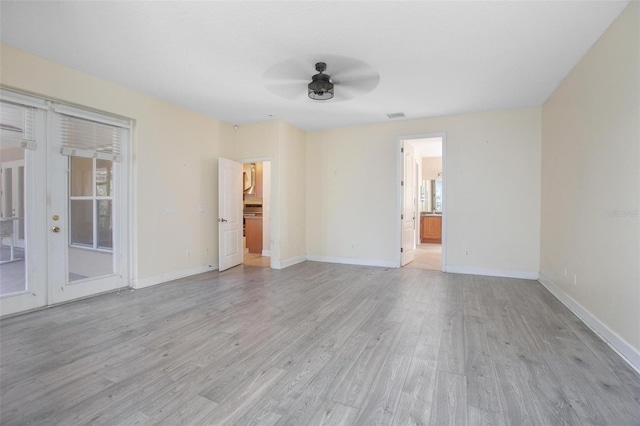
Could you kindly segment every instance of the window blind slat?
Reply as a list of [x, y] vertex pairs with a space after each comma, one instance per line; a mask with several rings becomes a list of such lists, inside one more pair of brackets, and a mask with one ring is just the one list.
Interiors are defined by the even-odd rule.
[[77, 117], [60, 114], [60, 122], [59, 131], [62, 148], [60, 152], [64, 155], [69, 155], [93, 158], [109, 159], [115, 161], [120, 161], [122, 152], [122, 145], [124, 141], [124, 134], [125, 130], [122, 128]]
[[37, 149], [37, 144], [35, 138], [35, 109], [31, 107], [0, 101], [0, 142], [3, 147], [20, 147], [28, 149]]

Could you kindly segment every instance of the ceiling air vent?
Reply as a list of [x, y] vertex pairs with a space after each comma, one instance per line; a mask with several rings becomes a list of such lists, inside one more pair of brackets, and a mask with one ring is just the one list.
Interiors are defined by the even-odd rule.
[[398, 113], [391, 113], [387, 114], [388, 118], [390, 119], [401, 118], [406, 117], [405, 113], [401, 112], [396, 112]]

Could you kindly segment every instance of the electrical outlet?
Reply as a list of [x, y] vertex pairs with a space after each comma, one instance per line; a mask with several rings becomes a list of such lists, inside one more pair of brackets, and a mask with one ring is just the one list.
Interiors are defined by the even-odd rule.
[[466, 256], [470, 256], [470, 252], [467, 248], [467, 251], [466, 249], [464, 253], [465, 255]]
[[573, 280], [573, 284], [576, 285], [577, 285], [577, 277], [578, 276], [574, 275]]
[[190, 256], [190, 251], [188, 251], [190, 250], [186, 251], [186, 253], [185, 257], [189, 258]]
[[567, 277], [567, 269], [568, 268], [564, 267], [564, 277]]

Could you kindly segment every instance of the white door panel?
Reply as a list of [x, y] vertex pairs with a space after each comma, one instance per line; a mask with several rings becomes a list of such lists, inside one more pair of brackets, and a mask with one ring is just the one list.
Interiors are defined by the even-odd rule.
[[403, 164], [402, 217], [401, 221], [402, 225], [402, 242], [401, 265], [403, 266], [413, 261], [415, 257], [416, 237], [416, 222], [417, 218], [416, 209], [415, 155], [413, 145], [403, 142]]
[[219, 226], [219, 272], [242, 263], [243, 259], [243, 221], [242, 188], [242, 175], [243, 169], [241, 163], [220, 157], [219, 160], [219, 207], [219, 216], [218, 220]]

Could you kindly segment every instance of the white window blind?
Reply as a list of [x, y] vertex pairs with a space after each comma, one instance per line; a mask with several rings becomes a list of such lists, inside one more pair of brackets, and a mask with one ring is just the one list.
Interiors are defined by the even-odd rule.
[[37, 145], [35, 137], [35, 108], [2, 101], [0, 103], [0, 142], [3, 147], [21, 147], [27, 149], [36, 149]]
[[61, 153], [64, 155], [80, 157], [95, 158], [114, 161], [121, 161], [122, 151], [122, 146], [126, 139], [128, 133], [127, 129], [120, 127], [87, 119], [63, 114], [59, 114], [59, 133], [61, 145]]

